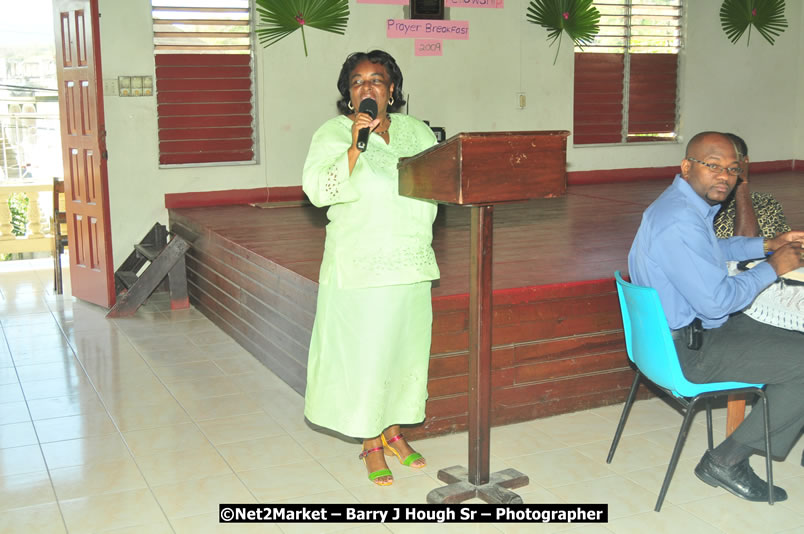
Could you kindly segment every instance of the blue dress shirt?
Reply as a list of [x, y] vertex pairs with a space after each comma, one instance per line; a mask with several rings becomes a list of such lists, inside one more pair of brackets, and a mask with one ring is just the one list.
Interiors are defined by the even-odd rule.
[[772, 266], [766, 262], [735, 276], [729, 276], [726, 263], [729, 259], [739, 261], [763, 256], [763, 238], [734, 237], [727, 239], [717, 239], [713, 229], [713, 220], [720, 206], [711, 206], [695, 192], [686, 180], [677, 174], [672, 184], [646, 210], [628, 256], [629, 274], [634, 284], [656, 288], [659, 295], [670, 329], [676, 329], [686, 326], [698, 316], [706, 329], [716, 328], [725, 323], [730, 315], [747, 307], [761, 291], [776, 280], [777, 276]]

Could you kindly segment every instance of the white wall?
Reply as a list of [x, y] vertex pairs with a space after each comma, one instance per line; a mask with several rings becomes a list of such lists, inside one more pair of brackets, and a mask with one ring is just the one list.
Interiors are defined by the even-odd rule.
[[794, 62], [794, 67], [798, 75], [796, 85], [796, 90], [797, 100], [795, 104], [795, 120], [796, 128], [793, 137], [796, 143], [794, 155], [795, 159], [804, 160], [804, 89], [804, 58], [804, 36], [800, 30], [804, 27], [804, 9], [802, 9], [799, 15], [796, 28], [798, 36], [798, 49], [797, 64]]
[[[410, 96], [410, 113], [446, 129], [448, 135], [468, 131], [572, 129], [573, 54], [571, 42], [564, 37], [557, 63], [552, 64], [556, 49], [548, 46], [545, 31], [524, 19], [529, 0], [506, 0], [504, 9], [450, 9], [451, 20], [469, 20], [471, 38], [466, 41], [445, 41], [443, 57], [414, 57], [413, 40], [385, 38], [385, 19], [403, 17], [403, 7], [350, 3], [351, 14], [345, 37], [310, 29], [306, 33], [309, 55], [305, 58], [299, 31], [268, 49], [257, 49], [259, 164], [160, 170], [157, 163], [156, 114], [155, 98], [105, 97], [114, 261], [117, 266], [130, 252], [132, 247], [155, 221], [167, 222], [164, 193], [300, 185], [300, 172], [312, 132], [335, 112], [337, 74], [346, 55], [355, 50], [385, 49], [397, 59], [405, 77], [404, 89]], [[787, 2], [788, 30], [771, 46], [754, 31], [749, 48], [744, 39], [733, 46], [719, 27], [719, 2], [686, 1], [685, 40], [680, 78], [681, 139], [705, 129], [731, 130], [746, 137], [754, 161], [804, 159], [804, 136], [798, 124], [804, 124], [804, 42], [799, 36], [804, 18], [801, 2]], [[106, 80], [121, 75], [152, 75], [154, 70], [150, 0], [100, 0], [103, 76]], [[568, 147], [568, 168], [575, 171], [676, 165], [684, 148], [675, 143], [632, 146]], [[515, 93], [527, 93], [527, 108], [517, 110]]]
[[732, 45], [719, 28], [718, 10], [715, 2], [689, 2], [687, 45], [685, 51], [681, 101], [682, 113], [681, 132], [687, 137], [701, 130], [710, 129], [735, 132], [744, 137], [749, 145], [752, 160], [761, 161], [792, 159], [794, 152], [794, 136], [797, 126], [793, 112], [799, 91], [797, 67], [800, 51], [799, 36], [801, 29], [801, 2], [787, 2], [788, 29], [771, 45], [754, 30], [751, 35], [750, 46], [746, 46], [746, 34], [736, 45]]

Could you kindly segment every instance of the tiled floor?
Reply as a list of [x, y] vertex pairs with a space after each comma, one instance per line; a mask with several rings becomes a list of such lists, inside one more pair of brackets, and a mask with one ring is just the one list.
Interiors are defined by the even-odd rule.
[[[429, 459], [429, 466], [419, 473], [391, 463], [397, 481], [385, 489], [370, 484], [358, 459], [359, 445], [314, 431], [303, 422], [303, 400], [195, 310], [170, 311], [166, 300], [155, 297], [131, 319], [107, 320], [101, 308], [52, 293], [50, 259], [0, 262], [0, 533], [31, 533], [43, 532], [190, 533], [246, 531], [295, 533], [352, 530], [359, 532], [531, 532], [537, 527], [525, 523], [472, 525], [346, 524], [218, 525], [216, 510], [219, 502], [308, 503], [423, 503], [428, 491], [441, 485], [435, 476], [438, 468], [467, 463], [466, 433], [419, 441], [414, 445]], [[636, 403], [613, 464], [604, 460], [621, 409], [620, 405], [492, 429], [491, 471], [512, 467], [529, 475], [531, 484], [517, 490], [527, 503], [608, 502], [610, 522], [602, 525], [540, 525], [539, 532], [578, 530], [592, 533], [659, 532], [804, 533], [804, 469], [799, 465], [804, 440], [800, 440], [786, 462], [773, 464], [777, 483], [789, 490], [790, 500], [773, 506], [746, 502], [699, 482], [691, 472], [706, 443], [703, 414], [696, 420], [661, 514], [652, 511], [681, 418], [659, 399]], [[725, 411], [717, 411], [716, 429], [722, 439]], [[756, 471], [765, 476], [762, 458], [753, 458]]]

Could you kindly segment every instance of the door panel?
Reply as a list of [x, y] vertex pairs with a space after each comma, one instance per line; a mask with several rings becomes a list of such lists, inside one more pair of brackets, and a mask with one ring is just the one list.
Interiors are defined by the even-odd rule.
[[65, 194], [68, 225], [70, 268], [72, 293], [75, 297], [109, 308], [115, 303], [108, 191], [108, 181], [105, 154], [105, 133], [102, 94], [102, 81], [98, 16], [98, 0], [53, 0], [56, 36], [58, 85], [60, 89], [60, 105], [62, 148], [64, 156]]

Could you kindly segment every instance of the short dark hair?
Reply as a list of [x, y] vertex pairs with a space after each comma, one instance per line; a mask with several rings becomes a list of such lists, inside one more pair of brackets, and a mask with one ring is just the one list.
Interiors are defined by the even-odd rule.
[[389, 112], [394, 112], [401, 108], [406, 103], [402, 92], [403, 76], [400, 69], [395, 60], [390, 54], [381, 50], [373, 50], [367, 53], [356, 52], [349, 55], [342, 66], [337, 83], [337, 87], [341, 97], [337, 103], [338, 110], [345, 115], [352, 113], [348, 106], [350, 99], [349, 89], [350, 87], [349, 78], [356, 65], [365, 60], [375, 64], [380, 64], [384, 66], [394, 86], [392, 97], [395, 102], [387, 108]]
[[746, 142], [739, 136], [733, 133], [725, 133], [726, 136], [729, 137], [735, 146], [735, 148], [741, 158], [748, 156], [748, 148]]

